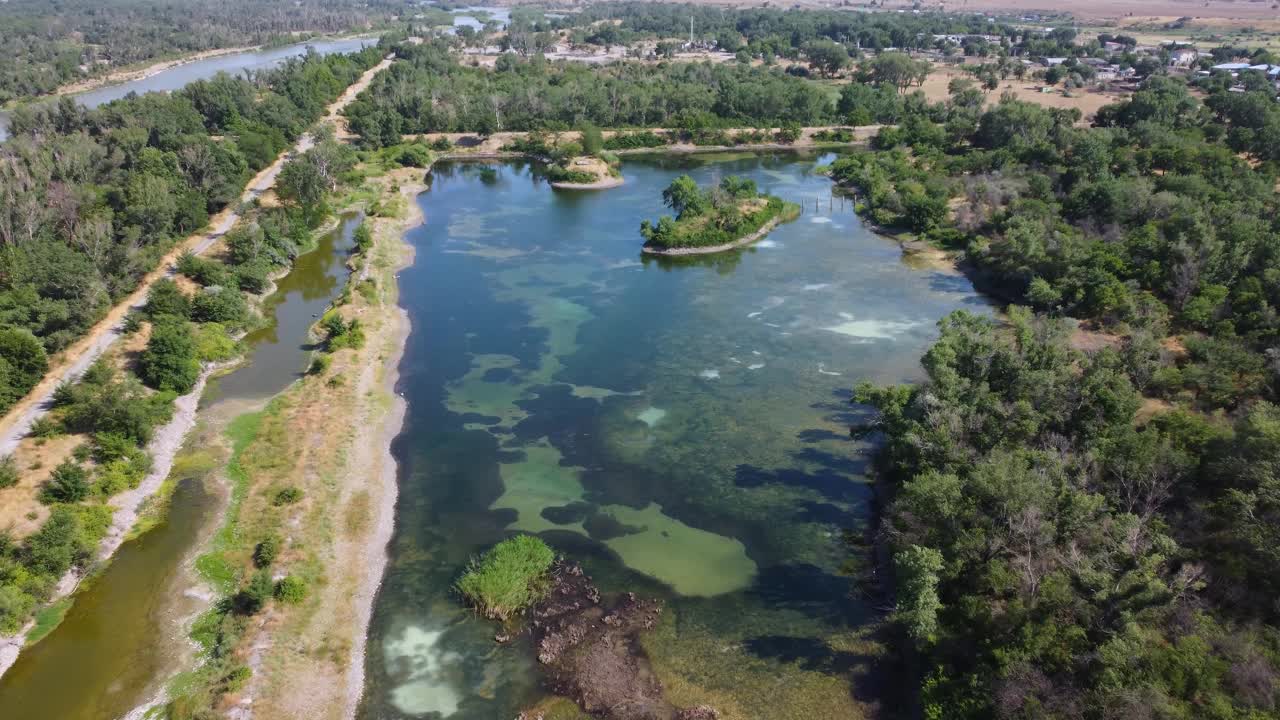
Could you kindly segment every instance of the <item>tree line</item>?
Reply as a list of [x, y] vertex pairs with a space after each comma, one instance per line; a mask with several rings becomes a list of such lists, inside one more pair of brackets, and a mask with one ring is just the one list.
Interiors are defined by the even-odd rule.
[[13, 137], [0, 148], [0, 360], [0, 412], [25, 393], [43, 373], [44, 355], [59, 351], [80, 336], [118, 300], [129, 293], [173, 243], [204, 226], [211, 215], [237, 199], [247, 179], [274, 160], [356, 78], [380, 59], [382, 51], [373, 47], [352, 55], [305, 56], [247, 78], [224, 75], [192, 83], [179, 92], [129, 97], [89, 111], [69, 100], [21, 108], [13, 113]]
[[854, 399], [879, 411], [861, 431], [881, 430], [882, 541], [891, 552], [896, 611], [893, 616], [924, 718], [1276, 718], [1280, 672], [1280, 407], [1280, 227], [1277, 223], [1276, 167], [1261, 136], [1273, 131], [1275, 103], [1266, 89], [1237, 94], [1215, 84], [1202, 102], [1180, 80], [1153, 76], [1131, 98], [1101, 110], [1092, 128], [1078, 127], [1078, 112], [1043, 108], [1008, 97], [984, 112], [979, 90], [962, 81], [946, 103], [913, 105], [896, 127], [883, 129], [872, 150], [835, 161], [831, 175], [859, 192], [859, 210], [877, 223], [959, 251], [980, 285], [1016, 303], [1004, 324], [961, 311], [940, 321], [940, 338], [923, 358], [928, 381], [916, 386], [858, 387]]
[[315, 0], [218, 0], [196, 4], [166, 0], [130, 0], [112, 3], [109, 8], [84, 0], [72, 0], [54, 5], [38, 0], [13, 0], [0, 4], [0, 44], [6, 51], [0, 58], [0, 103], [47, 95], [69, 82], [106, 73], [121, 67], [211, 49], [296, 42], [313, 33], [333, 33], [366, 29], [385, 23], [400, 14], [407, 4], [393, 0], [376, 0], [356, 8]]

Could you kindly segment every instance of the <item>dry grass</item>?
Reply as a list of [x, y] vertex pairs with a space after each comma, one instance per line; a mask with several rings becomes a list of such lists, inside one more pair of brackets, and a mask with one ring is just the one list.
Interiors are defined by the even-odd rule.
[[20, 539], [38, 530], [49, 514], [49, 508], [38, 501], [39, 491], [55, 467], [71, 456], [75, 448], [88, 439], [82, 435], [64, 435], [46, 439], [24, 438], [12, 455], [20, 471], [20, 478], [17, 485], [0, 490], [0, 532], [8, 531], [13, 538]]
[[[1008, 92], [1013, 93], [1017, 99], [1047, 107], [1068, 109], [1072, 108], [1079, 109], [1082, 114], [1081, 124], [1085, 126], [1101, 107], [1123, 100], [1129, 93], [1117, 92], [1103, 92], [1092, 90], [1074, 90], [1071, 97], [1067, 97], [1059, 87], [1049, 92], [1039, 92], [1040, 84], [1030, 79], [1018, 80], [1011, 78], [1001, 82], [997, 90], [987, 93], [986, 102], [988, 106], [998, 103], [1002, 95]], [[936, 65], [921, 88], [932, 103], [949, 99], [949, 85], [952, 79], [959, 78], [973, 80], [973, 76], [954, 66]]]

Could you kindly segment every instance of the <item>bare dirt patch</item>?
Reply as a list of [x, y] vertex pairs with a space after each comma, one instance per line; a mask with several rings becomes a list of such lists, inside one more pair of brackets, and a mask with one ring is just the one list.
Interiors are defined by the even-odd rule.
[[[985, 105], [990, 106], [996, 104], [1005, 93], [1012, 93], [1017, 99], [1046, 107], [1081, 110], [1082, 124], [1086, 124], [1102, 107], [1123, 100], [1129, 94], [1124, 92], [1105, 92], [1092, 89], [1079, 89], [1071, 91], [1071, 96], [1067, 96], [1061, 88], [1052, 88], [1045, 92], [1040, 91], [1042, 85], [1030, 79], [1019, 80], [1011, 78], [1001, 82], [999, 88], [986, 94]], [[936, 64], [921, 88], [931, 102], [946, 101], [949, 97], [949, 85], [952, 80], [958, 78], [973, 80], [973, 76], [958, 67]]]

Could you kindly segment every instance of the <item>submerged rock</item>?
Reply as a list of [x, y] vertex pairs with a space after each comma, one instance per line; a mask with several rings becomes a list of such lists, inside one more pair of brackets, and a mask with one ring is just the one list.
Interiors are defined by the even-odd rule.
[[640, 633], [655, 626], [662, 611], [661, 602], [627, 593], [608, 603], [602, 603], [601, 593], [577, 564], [560, 561], [553, 567], [550, 593], [529, 612], [529, 628], [538, 660], [544, 668], [549, 686], [555, 693], [571, 698], [586, 712], [612, 720], [715, 720], [720, 716], [713, 708], [702, 706], [680, 710], [666, 701], [662, 688], [639, 641]]

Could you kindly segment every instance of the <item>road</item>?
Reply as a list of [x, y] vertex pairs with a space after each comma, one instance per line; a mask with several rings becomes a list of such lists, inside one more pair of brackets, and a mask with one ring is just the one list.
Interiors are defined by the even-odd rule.
[[[231, 229], [240, 218], [237, 209], [245, 203], [251, 202], [272, 188], [283, 166], [293, 155], [303, 153], [313, 146], [313, 138], [305, 133], [293, 147], [280, 154], [275, 161], [249, 181], [238, 202], [230, 205], [211, 219], [208, 229], [189, 237], [177, 245], [163, 257], [157, 267], [146, 275], [132, 293], [117, 304], [80, 339], [54, 358], [44, 378], [0, 420], [0, 457], [12, 453], [37, 420], [50, 410], [54, 391], [61, 383], [77, 381], [95, 361], [123, 335], [123, 323], [129, 312], [144, 308], [150, 287], [161, 278], [173, 277], [176, 261], [187, 251], [200, 254], [206, 251]], [[340, 111], [368, 86], [374, 76], [393, 62], [393, 57], [389, 55], [367, 71], [334, 102], [321, 122], [336, 125]]]

